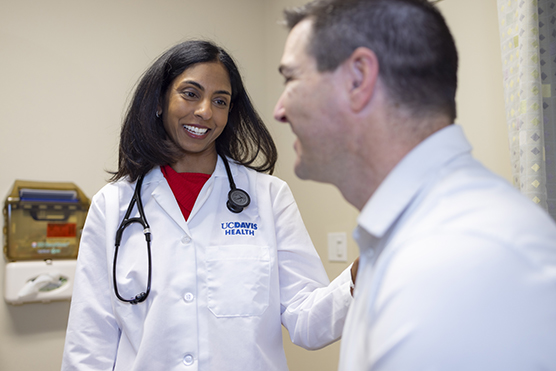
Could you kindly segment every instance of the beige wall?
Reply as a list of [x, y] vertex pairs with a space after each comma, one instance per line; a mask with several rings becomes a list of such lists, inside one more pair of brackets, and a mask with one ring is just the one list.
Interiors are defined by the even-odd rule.
[[[107, 180], [105, 169], [115, 169], [117, 154], [117, 136], [124, 107], [135, 82], [151, 61], [170, 45], [190, 37], [210, 38], [226, 47], [238, 61], [253, 100], [273, 132], [280, 152], [277, 174], [290, 183], [310, 232], [331, 279], [348, 265], [326, 261], [326, 235], [330, 232], [352, 232], [357, 214], [356, 210], [345, 203], [337, 190], [327, 185], [299, 181], [293, 174], [293, 138], [288, 126], [272, 121], [272, 108], [282, 89], [282, 81], [276, 71], [287, 32], [277, 24], [283, 7], [304, 3], [300, 0], [178, 0], [140, 1], [84, 0], [16, 1], [0, 0], [0, 93], [2, 113], [0, 128], [0, 195], [3, 199], [15, 179], [76, 182], [90, 198]], [[440, 5], [454, 33], [461, 57], [460, 86], [458, 97], [459, 119], [475, 147], [475, 154], [491, 169], [509, 179], [510, 169], [504, 121], [496, 7], [496, 0], [444, 0]], [[31, 304], [14, 307], [0, 301], [0, 371], [59, 370], [69, 303]], [[286, 342], [290, 370], [336, 370], [339, 343], [311, 353]], [[357, 248], [349, 237], [348, 252], [350, 261], [357, 255]], [[0, 263], [0, 276], [4, 276], [4, 268]]]

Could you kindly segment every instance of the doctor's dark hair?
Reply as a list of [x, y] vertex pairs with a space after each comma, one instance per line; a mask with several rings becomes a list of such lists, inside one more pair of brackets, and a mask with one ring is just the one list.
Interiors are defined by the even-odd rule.
[[187, 69], [199, 63], [220, 62], [228, 72], [232, 90], [231, 102], [227, 125], [215, 142], [217, 152], [230, 158], [236, 162], [260, 172], [273, 172], [277, 158], [277, 151], [271, 135], [253, 106], [245, 89], [238, 69], [233, 59], [225, 50], [209, 41], [189, 40], [174, 46], [161, 55], [144, 74], [138, 83], [123, 122], [120, 137], [118, 171], [112, 173], [112, 182], [127, 176], [130, 181], [134, 181], [141, 175], [158, 166], [173, 164], [184, 154], [181, 148], [171, 140], [165, 131], [161, 117], [157, 117], [157, 111], [164, 101], [167, 90], [175, 78]]
[[359, 47], [366, 47], [374, 52], [379, 62], [379, 76], [387, 88], [392, 103], [402, 105], [418, 116], [434, 113], [446, 114], [453, 122], [456, 116], [455, 96], [457, 87], [458, 56], [455, 43], [443, 17], [434, 5], [425, 0], [315, 0], [301, 7], [285, 10], [285, 21], [290, 30], [298, 23], [306, 18], [312, 21], [312, 33], [309, 37], [307, 54], [315, 58], [319, 72], [333, 71], [350, 56]]

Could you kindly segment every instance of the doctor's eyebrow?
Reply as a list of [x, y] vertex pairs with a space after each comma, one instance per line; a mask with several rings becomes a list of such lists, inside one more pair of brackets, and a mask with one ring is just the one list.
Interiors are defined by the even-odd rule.
[[[180, 83], [181, 84], [188, 84], [193, 85], [203, 92], [205, 91], [205, 89], [202, 85], [197, 82], [193, 80], [185, 80]], [[229, 91], [225, 90], [217, 90], [219, 91], [215, 91], [214, 94], [223, 94], [231, 96], [232, 95]]]

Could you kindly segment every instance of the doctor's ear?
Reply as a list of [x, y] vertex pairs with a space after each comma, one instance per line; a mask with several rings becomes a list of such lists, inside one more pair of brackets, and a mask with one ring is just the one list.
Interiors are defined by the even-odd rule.
[[359, 112], [368, 104], [372, 97], [377, 84], [379, 69], [378, 58], [374, 52], [367, 48], [361, 47], [356, 49], [348, 59], [344, 62], [350, 83], [350, 88], [349, 95], [351, 107], [355, 112]]
[[162, 116], [162, 108], [160, 104], [156, 107], [155, 115], [157, 118], [161, 118]]

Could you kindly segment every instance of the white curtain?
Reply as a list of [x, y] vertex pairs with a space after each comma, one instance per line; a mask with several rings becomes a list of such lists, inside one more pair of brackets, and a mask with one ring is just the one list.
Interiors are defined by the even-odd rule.
[[502, 55], [505, 103], [511, 155], [513, 183], [522, 193], [547, 211], [556, 219], [556, 0], [498, 0], [498, 5]]

